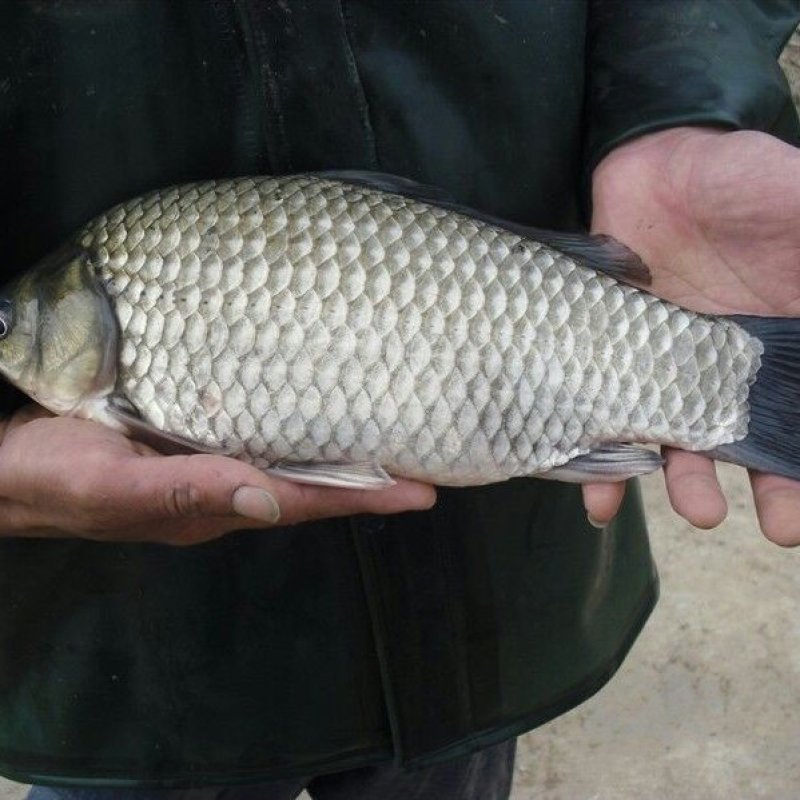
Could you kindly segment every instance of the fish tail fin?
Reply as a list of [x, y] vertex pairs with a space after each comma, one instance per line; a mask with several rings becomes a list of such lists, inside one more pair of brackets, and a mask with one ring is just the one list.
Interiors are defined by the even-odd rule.
[[761, 365], [748, 394], [749, 414], [748, 433], [742, 440], [721, 446], [710, 453], [714, 457], [750, 468], [800, 480], [800, 318], [775, 318], [735, 315], [730, 318], [762, 343], [764, 351], [761, 357]]

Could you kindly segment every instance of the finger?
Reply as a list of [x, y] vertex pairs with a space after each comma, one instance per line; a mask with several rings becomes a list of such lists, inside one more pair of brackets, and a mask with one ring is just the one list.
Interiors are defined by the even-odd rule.
[[601, 528], [608, 524], [617, 514], [624, 498], [626, 483], [621, 481], [613, 483], [604, 483], [584, 484], [582, 488], [583, 494], [583, 500], [589, 522], [596, 527]]
[[413, 510], [426, 510], [434, 504], [436, 497], [435, 489], [431, 486], [414, 481], [399, 479], [394, 486], [378, 490], [371, 489], [363, 490], [313, 486], [280, 481], [275, 483], [282, 511], [281, 518], [287, 524], [311, 519], [364, 513], [387, 514]]
[[34, 403], [29, 403], [16, 411], [7, 421], [7, 425], [5, 429], [6, 433], [32, 421], [36, 419], [45, 418], [51, 418], [54, 416], [51, 412], [39, 405]]
[[126, 469], [113, 478], [114, 486], [107, 491], [119, 497], [120, 503], [138, 514], [169, 519], [219, 517], [238, 517], [241, 521], [237, 528], [281, 524], [290, 524], [310, 519], [360, 513], [389, 513], [430, 507], [435, 500], [435, 491], [429, 486], [412, 481], [399, 481], [395, 486], [382, 490], [358, 490], [309, 486], [272, 478], [245, 463], [221, 456], [196, 455], [128, 459]]
[[[315, 519], [322, 519], [368, 513], [377, 514], [390, 514], [416, 510], [426, 510], [436, 502], [435, 487], [415, 481], [398, 479], [395, 485], [382, 489], [355, 489], [318, 486], [296, 483], [280, 479], [266, 478], [269, 492], [281, 511], [274, 525], [291, 525]], [[263, 516], [256, 513], [259, 501], [258, 496], [250, 493], [251, 486], [235, 489], [233, 507], [243, 516], [226, 518], [217, 521], [221, 532], [245, 528], [264, 528]], [[249, 509], [248, 504], [252, 501], [256, 503], [256, 509]], [[245, 501], [240, 500], [244, 493]]]
[[667, 492], [673, 509], [693, 526], [703, 529], [708, 529], [718, 526], [727, 516], [727, 504], [716, 475], [715, 463], [709, 458], [693, 453], [664, 447], [665, 464], [664, 469]]
[[750, 476], [758, 519], [763, 533], [769, 540], [783, 547], [793, 547], [800, 544], [800, 483], [784, 477], [751, 471]]
[[[141, 514], [151, 514], [146, 496], [141, 498], [138, 521], [117, 512], [114, 520], [101, 521], [97, 530], [82, 531], [83, 537], [103, 540], [112, 539], [120, 541], [154, 541], [182, 547], [208, 541], [234, 531], [248, 529], [261, 529], [316, 519], [363, 513], [392, 513], [429, 508], [435, 500], [435, 490], [429, 485], [403, 480], [388, 489], [363, 491], [296, 484], [284, 480], [265, 478], [271, 499], [265, 513], [262, 499], [257, 496], [265, 489], [248, 485], [234, 489], [231, 505], [241, 515], [213, 516], [197, 507], [182, 507], [180, 512], [175, 507], [173, 516], [167, 519], [158, 516], [143, 523]], [[59, 529], [27, 528], [23, 535], [35, 537], [62, 537], [76, 534]], [[190, 492], [193, 502], [209, 510], [214, 504], [201, 498], [202, 487], [198, 484]], [[273, 516], [272, 511], [278, 509], [280, 514]], [[115, 522], [123, 527], [112, 528]]]
[[[81, 469], [63, 477], [45, 493], [46, 503], [30, 503], [31, 528], [49, 524], [89, 538], [129, 538], [141, 535], [142, 540], [170, 540], [169, 530], [177, 532], [187, 529], [187, 521], [202, 528], [210, 520], [240, 516], [232, 503], [237, 489], [252, 485], [253, 491], [260, 492], [261, 504], [250, 503], [247, 509], [261, 515], [260, 525], [273, 524], [279, 519], [279, 508], [264, 483], [263, 474], [249, 465], [225, 457], [200, 455], [167, 457], [138, 455], [130, 450], [122, 451], [100, 447], [81, 458]], [[230, 527], [246, 527], [255, 522], [241, 517], [238, 524]]]

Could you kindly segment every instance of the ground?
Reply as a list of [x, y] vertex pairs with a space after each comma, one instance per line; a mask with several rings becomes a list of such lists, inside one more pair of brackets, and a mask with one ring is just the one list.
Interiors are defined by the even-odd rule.
[[669, 507], [659, 474], [644, 480], [653, 547], [661, 577], [661, 601], [628, 659], [609, 685], [583, 706], [521, 739], [513, 800], [637, 800], [646, 796], [663, 800], [781, 800], [800, 796], [800, 614], [800, 552], [781, 550], [760, 537], [750, 503], [744, 471], [724, 464], [719, 468], [730, 504], [729, 520], [714, 532], [701, 532], [680, 521]]
[[[800, 573], [800, 551], [783, 551], [761, 538], [749, 500], [745, 472], [724, 464], [719, 468], [731, 509], [726, 523], [713, 532], [699, 532], [680, 520], [669, 507], [659, 474], [643, 481], [655, 556], [661, 576], [661, 602], [618, 675], [600, 693], [574, 711], [521, 738], [512, 800], [786, 800], [800, 796]], [[800, 29], [784, 52], [781, 62], [793, 84], [795, 101], [800, 108]], [[20, 800], [28, 787], [0, 779], [0, 800]]]

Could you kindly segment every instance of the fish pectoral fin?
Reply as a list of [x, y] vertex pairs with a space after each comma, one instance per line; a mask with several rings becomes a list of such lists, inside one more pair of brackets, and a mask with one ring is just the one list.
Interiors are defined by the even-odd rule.
[[562, 465], [543, 473], [539, 473], [534, 477], [573, 483], [606, 482], [617, 482], [656, 471], [663, 466], [664, 460], [658, 453], [639, 446], [620, 443], [608, 443], [577, 457]]
[[279, 461], [264, 470], [268, 475], [300, 483], [343, 488], [362, 489], [381, 489], [391, 486], [396, 483], [380, 465], [370, 462], [348, 463], [328, 463]]
[[110, 398], [105, 409], [105, 416], [114, 423], [113, 427], [123, 430], [128, 437], [144, 444], [165, 455], [181, 455], [204, 454], [233, 456], [239, 452], [231, 448], [208, 446], [181, 435], [161, 430], [141, 418], [136, 409], [126, 398], [115, 395]]

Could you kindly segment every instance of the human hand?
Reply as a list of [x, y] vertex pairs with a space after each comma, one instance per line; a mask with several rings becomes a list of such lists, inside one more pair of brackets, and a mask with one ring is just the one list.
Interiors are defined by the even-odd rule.
[[186, 545], [210, 540], [233, 530], [292, 524], [308, 520], [362, 513], [388, 513], [429, 508], [436, 498], [431, 486], [400, 479], [395, 486], [382, 490], [353, 490], [303, 485], [268, 477], [254, 467], [231, 458], [209, 455], [163, 456], [113, 430], [88, 420], [54, 417], [38, 406], [27, 406], [0, 426], [0, 536], [77, 537], [98, 540], [153, 542]]
[[[637, 252], [650, 267], [654, 279], [649, 289], [654, 294], [694, 310], [718, 314], [745, 313], [766, 316], [800, 316], [800, 151], [766, 134], [754, 132], [729, 132], [700, 128], [677, 128], [638, 138], [610, 153], [596, 168], [593, 175], [593, 231], [611, 234]], [[665, 482], [672, 507], [694, 526], [712, 528], [723, 520], [728, 510], [711, 460], [698, 454], [666, 448]], [[800, 545], [800, 483], [779, 476], [751, 472], [751, 484], [760, 525], [768, 539], [785, 546]], [[590, 518], [603, 524], [615, 516], [622, 499], [625, 484], [585, 485], [583, 498]]]

